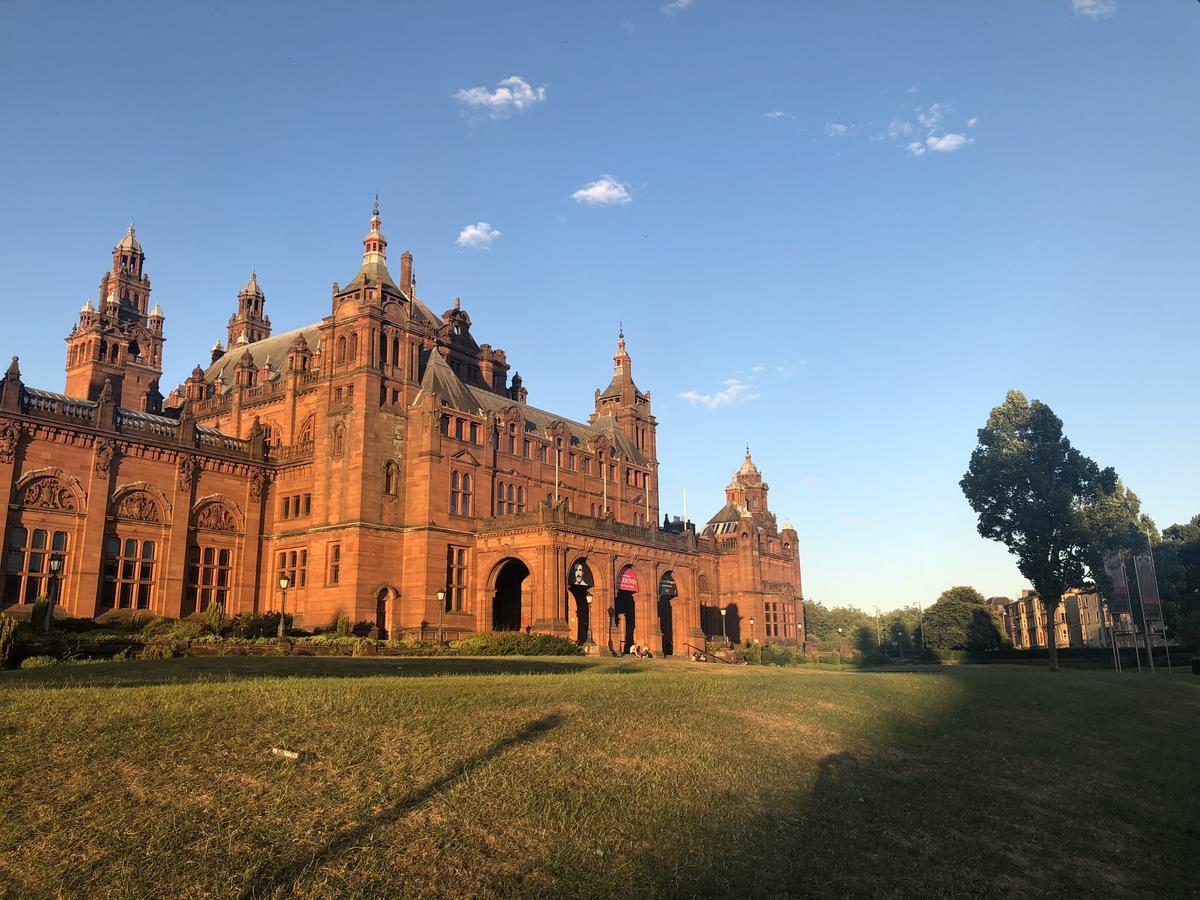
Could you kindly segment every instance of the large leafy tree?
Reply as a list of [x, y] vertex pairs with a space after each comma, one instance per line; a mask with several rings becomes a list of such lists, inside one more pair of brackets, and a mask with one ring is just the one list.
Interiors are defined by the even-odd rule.
[[925, 614], [925, 640], [928, 647], [935, 649], [994, 649], [1001, 644], [1001, 633], [994, 616], [982, 594], [970, 586], [957, 586], [944, 591]]
[[[960, 486], [979, 519], [978, 530], [983, 537], [1003, 542], [1017, 558], [1019, 570], [1033, 584], [1045, 608], [1048, 622], [1052, 623], [1063, 593], [1072, 588], [1084, 588], [1089, 554], [1093, 554], [1096, 537], [1082, 512], [1102, 497], [1117, 490], [1117, 476], [1112, 468], [1103, 469], [1073, 447], [1063, 433], [1062, 423], [1049, 406], [1036, 400], [1030, 403], [1020, 391], [1008, 391], [1004, 403], [992, 410], [985, 427], [978, 431], [978, 442]], [[1052, 639], [1048, 645], [1050, 670], [1058, 670], [1056, 648]]]

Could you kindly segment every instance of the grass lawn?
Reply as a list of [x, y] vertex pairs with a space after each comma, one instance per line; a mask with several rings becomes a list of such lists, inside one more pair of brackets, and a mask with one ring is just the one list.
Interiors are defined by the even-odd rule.
[[[0, 674], [0, 891], [11, 896], [470, 896], [937, 896], [1200, 897], [1200, 678], [985, 666], [905, 673], [826, 672], [574, 659], [217, 658], [102, 664]], [[270, 755], [272, 746], [304, 752], [297, 762]]]

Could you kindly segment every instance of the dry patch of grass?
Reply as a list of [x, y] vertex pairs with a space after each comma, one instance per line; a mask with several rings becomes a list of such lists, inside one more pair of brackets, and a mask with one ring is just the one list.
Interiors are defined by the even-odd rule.
[[[318, 660], [213, 658], [6, 673], [0, 679], [0, 883], [15, 896], [446, 896], [773, 895], [1182, 896], [1192, 889], [1187, 864], [1196, 841], [1191, 799], [1200, 792], [1193, 752], [1200, 734], [1200, 691], [1189, 680], [962, 666], [937, 674], [847, 674], [584, 660]], [[270, 754], [272, 746], [304, 752], [295, 763]]]

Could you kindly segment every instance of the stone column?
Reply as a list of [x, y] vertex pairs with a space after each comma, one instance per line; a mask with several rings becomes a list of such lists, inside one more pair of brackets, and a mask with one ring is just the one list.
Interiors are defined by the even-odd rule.
[[75, 586], [71, 594], [72, 603], [69, 610], [73, 616], [91, 618], [96, 615], [101, 574], [105, 526], [113, 481], [118, 467], [115, 442], [111, 438], [100, 437], [93, 444], [92, 464], [87, 487], [87, 513], [79, 544], [69, 556], [74, 562], [71, 573], [64, 573]]
[[160, 615], [178, 618], [181, 614], [186, 583], [187, 547], [189, 541], [191, 508], [193, 501], [193, 488], [197, 475], [197, 460], [190, 453], [180, 453], [176, 462], [176, 474], [174, 490], [171, 496], [172, 512], [168, 541], [159, 563], [158, 588], [156, 592], [154, 606]]

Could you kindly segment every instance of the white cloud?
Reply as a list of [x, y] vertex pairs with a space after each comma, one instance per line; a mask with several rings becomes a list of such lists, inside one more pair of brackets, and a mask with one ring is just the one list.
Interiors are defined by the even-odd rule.
[[919, 89], [919, 84], [915, 84], [907, 90], [908, 93], [913, 94], [917, 93]]
[[925, 146], [919, 142], [911, 142], [906, 146], [906, 150], [911, 154], [917, 156], [925, 155], [926, 150]]
[[464, 227], [461, 231], [456, 241], [457, 246], [467, 248], [490, 249], [491, 244], [502, 235], [501, 231], [492, 227], [489, 223], [483, 222], [478, 223]]
[[976, 127], [979, 121], [978, 117], [973, 117], [968, 119], [967, 123], [968, 127]]
[[849, 136], [853, 131], [855, 126], [843, 123], [827, 122], [825, 125], [825, 132], [828, 137], [842, 137]]
[[749, 385], [736, 378], [724, 380], [724, 388], [712, 394], [703, 394], [690, 390], [676, 395], [680, 399], [686, 400], [694, 406], [704, 406], [710, 409], [715, 409], [725, 406], [733, 405], [759, 398], [762, 394], [748, 394]]
[[948, 133], [940, 136], [930, 135], [926, 140], [926, 146], [931, 151], [943, 153], [949, 153], [954, 152], [973, 142], [972, 139], [961, 133]]
[[922, 127], [929, 129], [934, 129], [951, 109], [950, 104], [934, 103], [927, 108], [918, 108], [915, 110], [918, 120]]
[[673, 15], [686, 10], [693, 6], [694, 0], [672, 0], [660, 8], [660, 12], [666, 15]]
[[1112, 17], [1117, 11], [1117, 0], [1071, 0], [1072, 10], [1078, 15], [1095, 19]]
[[632, 199], [628, 186], [612, 176], [604, 175], [598, 180], [583, 186], [572, 193], [571, 198], [578, 202], [593, 205], [619, 205], [628, 204]]
[[890, 122], [887, 131], [883, 134], [879, 136], [876, 140], [897, 140], [911, 135], [914, 129], [912, 122], [895, 120]]
[[773, 110], [764, 114], [765, 117], [773, 119], [782, 118], [786, 117], [790, 118], [792, 114], [779, 110]]
[[495, 90], [480, 86], [459, 90], [452, 96], [467, 106], [487, 113], [492, 119], [510, 116], [514, 111], [521, 112], [545, 101], [546, 92], [544, 85], [534, 88], [524, 79], [518, 76], [511, 76], [500, 81]]

